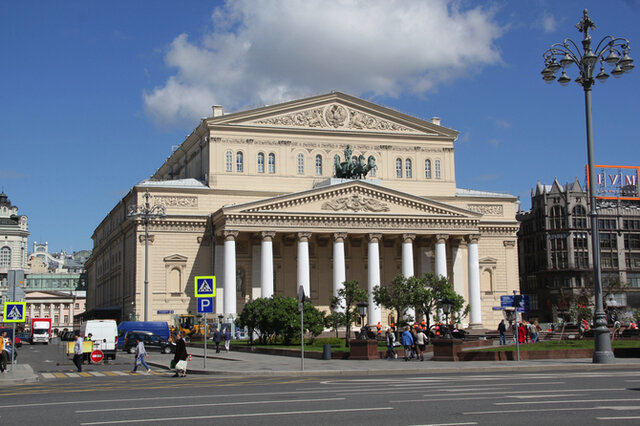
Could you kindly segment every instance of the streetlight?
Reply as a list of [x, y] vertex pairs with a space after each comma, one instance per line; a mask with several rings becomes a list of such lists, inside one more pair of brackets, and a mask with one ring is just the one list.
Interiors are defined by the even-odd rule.
[[599, 61], [600, 67], [599, 72], [595, 77], [599, 82], [604, 83], [609, 77], [604, 68], [605, 64], [613, 68], [610, 73], [618, 78], [634, 69], [633, 60], [629, 57], [630, 45], [629, 40], [622, 38], [615, 38], [609, 35], [603, 38], [597, 45], [594, 52], [591, 47], [590, 29], [597, 29], [594, 23], [589, 17], [586, 8], [583, 17], [576, 27], [579, 32], [583, 32], [582, 51], [572, 39], [566, 39], [561, 43], [553, 44], [544, 54], [545, 67], [541, 73], [544, 81], [551, 84], [556, 78], [556, 71], [563, 70], [557, 80], [562, 85], [567, 85], [571, 80], [565, 72], [566, 68], [572, 64], [577, 66], [580, 76], [574, 81], [584, 88], [585, 98], [588, 162], [588, 179], [590, 210], [591, 234], [596, 310], [594, 316], [594, 347], [593, 363], [614, 363], [615, 359], [611, 347], [606, 318], [603, 307], [598, 226], [596, 209], [595, 186], [595, 178], [593, 158], [593, 146], [591, 100], [591, 89], [595, 82], [594, 78], [594, 73]]
[[446, 297], [440, 301], [441, 308], [445, 316], [445, 333], [444, 338], [451, 339], [452, 337], [448, 318], [452, 308], [453, 302], [447, 297]]
[[364, 301], [361, 301], [357, 303], [358, 311], [361, 318], [362, 328], [360, 333], [358, 337], [358, 339], [363, 340], [367, 340], [368, 338], [367, 334], [368, 328], [365, 322], [367, 313], [368, 303]]
[[138, 219], [142, 219], [145, 229], [145, 267], [144, 290], [144, 321], [148, 321], [149, 290], [148, 289], [148, 241], [149, 237], [148, 232], [149, 224], [151, 220], [166, 218], [165, 209], [164, 205], [158, 205], [150, 206], [149, 199], [152, 197], [147, 189], [144, 194], [145, 202], [142, 206], [135, 205], [129, 206], [128, 217], [133, 220]]

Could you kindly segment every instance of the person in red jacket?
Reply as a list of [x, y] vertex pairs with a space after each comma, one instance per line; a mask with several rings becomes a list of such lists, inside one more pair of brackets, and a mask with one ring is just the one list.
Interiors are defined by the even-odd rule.
[[525, 324], [520, 323], [518, 327], [518, 342], [521, 343], [525, 343], [526, 339], [526, 329], [524, 325]]

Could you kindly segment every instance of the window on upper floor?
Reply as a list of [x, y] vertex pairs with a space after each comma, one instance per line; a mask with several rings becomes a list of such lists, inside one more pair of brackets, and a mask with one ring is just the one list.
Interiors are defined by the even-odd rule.
[[239, 150], [236, 154], [236, 171], [239, 172], [243, 172], [243, 153], [240, 151]]
[[396, 177], [398, 178], [402, 178], [403, 174], [402, 169], [402, 160], [399, 158], [397, 158], [396, 161]]
[[304, 155], [301, 153], [297, 155], [297, 173], [300, 174], [304, 174]]
[[557, 205], [552, 207], [550, 213], [549, 217], [550, 229], [561, 229], [566, 228], [566, 224], [565, 209], [561, 206]]
[[233, 170], [233, 155], [232, 151], [228, 150], [227, 152], [226, 150], [225, 158], [226, 172], [232, 172]]
[[323, 165], [322, 156], [318, 154], [315, 158], [315, 173], [317, 176], [321, 176], [323, 172], [322, 167]]
[[6, 268], [10, 268], [11, 266], [11, 250], [9, 247], [5, 246], [0, 249], [0, 267]]
[[579, 205], [573, 208], [572, 213], [572, 228], [587, 228], [587, 221], [586, 210], [583, 206]]
[[435, 160], [435, 179], [441, 179], [441, 165], [440, 160]]
[[264, 153], [260, 152], [262, 153], [258, 153], [257, 162], [257, 169], [258, 173], [264, 173], [265, 169], [265, 158]]
[[276, 169], [276, 162], [275, 155], [274, 153], [270, 153], [268, 156], [268, 171], [270, 174], [274, 174]]
[[432, 177], [431, 162], [432, 161], [428, 159], [426, 160], [425, 161], [425, 178], [427, 179], [431, 179]]
[[405, 177], [408, 178], [412, 178], [412, 160], [410, 159], [406, 159], [405, 162]]

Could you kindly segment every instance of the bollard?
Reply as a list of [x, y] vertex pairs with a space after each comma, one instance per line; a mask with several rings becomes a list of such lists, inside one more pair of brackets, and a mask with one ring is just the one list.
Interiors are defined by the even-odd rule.
[[322, 359], [325, 360], [330, 360], [331, 358], [331, 345], [329, 344], [324, 344], [323, 346], [323, 350]]

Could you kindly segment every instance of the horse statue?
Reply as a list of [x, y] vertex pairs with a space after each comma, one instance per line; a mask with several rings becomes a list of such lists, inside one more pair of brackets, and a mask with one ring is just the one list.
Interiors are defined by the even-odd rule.
[[336, 178], [351, 179], [364, 179], [369, 172], [376, 167], [375, 162], [375, 157], [371, 154], [365, 163], [365, 155], [360, 154], [357, 159], [351, 159], [352, 150], [348, 144], [344, 152], [346, 161], [340, 163], [340, 159], [339, 155], [334, 156], [335, 176]]

